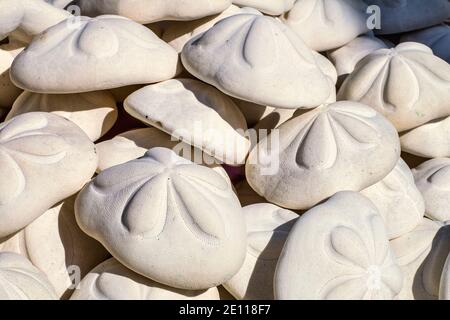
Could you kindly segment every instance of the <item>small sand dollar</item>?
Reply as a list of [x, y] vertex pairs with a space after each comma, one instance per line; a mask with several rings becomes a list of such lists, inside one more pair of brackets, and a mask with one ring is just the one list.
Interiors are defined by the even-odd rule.
[[346, 100], [357, 101], [370, 106], [382, 114], [393, 123], [399, 132], [415, 128], [430, 121], [450, 115], [450, 65], [445, 61], [435, 56], [429, 47], [418, 43], [410, 42], [405, 42], [391, 49], [380, 49], [368, 55], [358, 63], [355, 69], [345, 80], [338, 93], [338, 100]]
[[311, 111], [295, 117], [281, 125], [277, 131], [262, 139], [250, 153], [246, 165], [246, 175], [249, 184], [258, 194], [265, 197], [268, 201], [283, 207], [293, 209], [307, 209], [337, 192], [345, 190], [361, 191], [384, 178], [395, 167], [400, 155], [399, 139], [394, 127], [383, 117], [370, 107], [357, 103], [345, 101], [320, 106]]
[[116, 259], [132, 270], [153, 280], [180, 289], [200, 290], [216, 286], [230, 279], [239, 269], [244, 261], [246, 244], [245, 222], [240, 204], [229, 183], [213, 170], [193, 163], [176, 155], [173, 151], [165, 148], [152, 148], [144, 157], [108, 169], [102, 172], [80, 192], [75, 205], [77, 221], [82, 230], [102, 243]]
[[64, 94], [85, 92], [116, 88], [136, 84], [152, 83], [172, 78], [176, 73], [178, 58], [176, 51], [160, 39], [149, 29], [135, 22], [120, 16], [105, 15], [94, 18], [80, 17], [75, 26], [62, 22], [52, 27], [33, 39], [31, 43], [15, 60], [11, 68], [11, 79], [18, 86], [29, 91], [43, 93]]
[[402, 289], [399, 295], [399, 299], [406, 300], [437, 300], [439, 295], [440, 280], [444, 267], [446, 258], [450, 252], [450, 224], [434, 221], [424, 218], [418, 227], [406, 234], [391, 241], [391, 246], [395, 254], [398, 265], [400, 266], [404, 275], [404, 281]]
[[194, 37], [184, 46], [181, 56], [184, 67], [192, 74], [201, 80], [213, 85], [230, 96], [262, 105], [278, 108], [288, 108], [315, 107], [325, 102], [329, 97], [333, 89], [327, 76], [321, 69], [315, 55], [291, 29], [274, 18], [253, 14], [239, 14], [222, 19], [207, 31]]
[[355, 192], [339, 192], [324, 203], [317, 206], [302, 215], [294, 225], [287, 239], [278, 262], [274, 279], [275, 299], [305, 299], [309, 300], [324, 299], [331, 300], [354, 299], [384, 299], [388, 300], [397, 298], [402, 288], [403, 278], [400, 268], [397, 264], [387, 236], [387, 232], [382, 219], [377, 210], [367, 198]]
[[81, 128], [88, 136], [94, 142], [111, 129], [117, 119], [118, 115], [116, 103], [112, 94], [106, 91], [91, 92], [78, 94], [57, 95], [32, 93], [27, 91], [21, 94], [14, 103], [6, 119], [6, 121], [20, 114], [31, 112], [50, 112], [70, 120]]

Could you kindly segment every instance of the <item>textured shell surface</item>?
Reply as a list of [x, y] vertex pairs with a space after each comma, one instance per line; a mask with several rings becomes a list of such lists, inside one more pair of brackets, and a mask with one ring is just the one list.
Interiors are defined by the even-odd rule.
[[11, 79], [18, 86], [33, 92], [61, 94], [86, 92], [121, 87], [134, 84], [152, 83], [172, 78], [176, 72], [178, 56], [175, 50], [160, 39], [149, 29], [124, 17], [108, 15], [104, 15], [95, 18], [81, 17], [73, 24], [69, 24], [64, 21], [46, 30], [33, 39], [31, 43], [15, 60], [11, 68]]
[[181, 56], [184, 67], [192, 74], [201, 80], [213, 85], [228, 95], [259, 104], [282, 108], [315, 107], [326, 101], [332, 91], [332, 87], [327, 76], [320, 68], [314, 54], [292, 30], [274, 18], [253, 14], [238, 14], [221, 20], [207, 31], [194, 37], [184, 46]]
[[[241, 267], [245, 254], [245, 224], [240, 204], [229, 183], [219, 174], [209, 168], [197, 165], [176, 155], [173, 151], [165, 148], [153, 148], [146, 153], [144, 157], [105, 170], [83, 189], [77, 199], [75, 207], [77, 220], [83, 231], [100, 241], [117, 259], [131, 269], [158, 282], [182, 289], [203, 289], [215, 286], [229, 279]], [[206, 274], [200, 271], [205, 268], [216, 271]], [[173, 265], [172, 256], [177, 256], [177, 264]], [[184, 270], [183, 274], [179, 273], [180, 268]]]

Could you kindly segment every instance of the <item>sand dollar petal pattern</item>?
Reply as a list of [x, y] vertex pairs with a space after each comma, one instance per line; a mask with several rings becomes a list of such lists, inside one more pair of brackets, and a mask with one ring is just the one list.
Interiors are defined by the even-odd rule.
[[118, 115], [116, 103], [112, 94], [106, 91], [91, 92], [76, 94], [58, 95], [33, 93], [28, 91], [21, 94], [14, 103], [11, 110], [8, 114], [6, 120], [8, 120], [20, 114], [31, 112], [50, 112], [68, 119], [78, 125], [88, 136], [93, 141], [98, 139], [111, 129], [117, 119]]
[[227, 17], [237, 14], [245, 13], [262, 14], [258, 11], [249, 7], [241, 8], [234, 5], [232, 5], [218, 15], [210, 16], [198, 20], [188, 21], [164, 21], [161, 27], [161, 38], [173, 47], [176, 51], [180, 53], [187, 42], [192, 38], [197, 35], [210, 29], [217, 22]]
[[187, 42], [183, 49], [181, 56], [184, 67], [197, 78], [214, 86], [225, 93], [231, 96], [266, 106], [286, 108], [315, 107], [325, 102], [333, 91], [328, 78], [319, 67], [314, 54], [292, 30], [274, 18], [253, 14], [238, 14], [221, 20], [205, 32], [196, 36]]
[[261, 140], [251, 152], [247, 160], [246, 167], [247, 180], [254, 190], [271, 202], [290, 209], [307, 209], [337, 192], [345, 190], [359, 191], [381, 180], [395, 167], [400, 155], [399, 139], [394, 127], [385, 118], [369, 107], [361, 104], [345, 101], [321, 106], [288, 121], [280, 126], [278, 131]]
[[[108, 169], [102, 172], [80, 192], [75, 207], [77, 220], [82, 230], [102, 243], [116, 259], [134, 271], [156, 281], [176, 288], [198, 290], [216, 286], [228, 280], [238, 271], [244, 261], [246, 244], [245, 223], [240, 204], [229, 183], [213, 170], [193, 163], [176, 155], [173, 151], [165, 148], [153, 148], [148, 151], [144, 157]], [[172, 263], [175, 258], [178, 264]]]
[[0, 182], [0, 238], [5, 237], [23, 228], [55, 204], [78, 191], [92, 176], [95, 171], [98, 159], [95, 150], [95, 146], [80, 128], [68, 120], [53, 114], [40, 112], [33, 112], [17, 116], [6, 122], [0, 124], [0, 164], [2, 178]]
[[423, 196], [425, 201], [426, 216], [436, 220], [444, 222], [450, 220], [450, 158], [437, 158], [425, 162], [413, 170], [416, 184]]
[[354, 70], [344, 82], [338, 93], [338, 100], [347, 100], [358, 101], [368, 105], [381, 113], [393, 123], [399, 132], [414, 128], [435, 119], [450, 116], [450, 64], [432, 54], [430, 47], [417, 43], [405, 42], [392, 49], [381, 49], [372, 53], [359, 62]]
[[172, 78], [176, 72], [178, 57], [174, 49], [160, 39], [149, 29], [124, 17], [107, 15], [94, 18], [81, 17], [77, 24], [69, 24], [62, 22], [48, 29], [33, 40], [29, 46], [15, 59], [11, 67], [11, 80], [20, 87], [33, 92], [59, 94], [76, 93], [116, 88], [134, 84], [152, 83]]
[[278, 262], [274, 279], [275, 299], [328, 299], [332, 300], [343, 299], [395, 299], [402, 288], [402, 275], [389, 244], [385, 227], [381, 217], [371, 202], [363, 196], [354, 192], [339, 192], [326, 202], [315, 207], [300, 217], [293, 227], [287, 239]]
[[30, 261], [21, 255], [9, 252], [0, 252], [0, 300], [56, 300], [57, 298], [55, 291], [44, 274], [32, 265]]

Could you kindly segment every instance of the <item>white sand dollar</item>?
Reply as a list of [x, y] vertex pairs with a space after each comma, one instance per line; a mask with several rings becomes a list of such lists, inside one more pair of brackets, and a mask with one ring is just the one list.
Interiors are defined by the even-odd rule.
[[96, 16], [103, 14], [114, 14], [124, 16], [141, 23], [145, 24], [157, 21], [168, 20], [193, 20], [220, 13], [226, 9], [231, 5], [231, 0], [131, 0], [110, 0], [106, 1], [102, 0], [77, 0], [73, 3], [81, 7], [83, 15]]
[[425, 206], [423, 198], [420, 192], [416, 187], [413, 175], [407, 164], [401, 158], [394, 169], [381, 181], [361, 191], [361, 193], [372, 201], [377, 208], [386, 225], [389, 239], [392, 239], [402, 235], [412, 230], [420, 224], [423, 218], [425, 210]]
[[31, 262], [24, 257], [18, 254], [7, 252], [0, 252], [0, 300], [56, 300], [56, 295], [54, 289], [44, 274], [31, 264]]
[[12, 32], [18, 29], [31, 36], [39, 34], [48, 28], [72, 16], [70, 13], [64, 10], [56, 8], [42, 0], [0, 0], [0, 39], [2, 39]]
[[185, 142], [200, 149], [219, 160], [231, 165], [244, 163], [250, 147], [250, 142], [245, 135], [247, 128], [245, 119], [241, 112], [231, 99], [213, 87], [197, 80], [187, 79], [172, 79], [167, 81], [145, 87], [131, 94], [124, 102], [125, 110], [134, 117], [146, 123], [156, 127]]
[[247, 254], [243, 265], [237, 274], [223, 285], [223, 286], [239, 300], [273, 300], [273, 279], [278, 259], [290, 230], [298, 217], [296, 213], [276, 206], [268, 203], [261, 203], [247, 206], [243, 208], [244, 216], [246, 221], [247, 233]]
[[48, 210], [19, 233], [6, 242], [0, 245], [0, 251], [10, 251], [18, 253], [28, 258], [39, 270], [43, 271], [54, 288], [58, 297], [66, 298], [70, 297], [72, 290], [82, 278], [93, 268], [111, 256], [99, 243], [82, 232], [76, 223], [74, 211], [74, 203], [76, 196], [71, 196], [58, 205]]
[[251, 152], [246, 162], [246, 174], [248, 182], [257, 193], [265, 197], [268, 201], [283, 207], [293, 209], [307, 209], [337, 192], [345, 190], [360, 191], [381, 180], [394, 168], [400, 156], [399, 139], [394, 127], [384, 117], [369, 107], [358, 103], [342, 101], [333, 104], [323, 105], [288, 121], [280, 126], [278, 131], [261, 140]]
[[326, 101], [332, 91], [328, 78], [319, 67], [314, 54], [292, 30], [274, 18], [252, 14], [239, 14], [221, 20], [207, 31], [193, 38], [184, 46], [181, 56], [184, 67], [196, 77], [215, 86], [228, 95], [262, 105], [283, 108], [315, 107]]
[[271, 15], [278, 16], [290, 10], [293, 6], [296, 0], [232, 0], [233, 3], [242, 7], [251, 7], [256, 9], [266, 14]]
[[421, 29], [435, 25], [445, 21], [450, 16], [450, 5], [448, 0], [429, 0], [425, 1], [421, 0], [363, 0], [368, 4], [380, 8], [379, 16], [381, 17], [380, 29], [373, 30], [378, 34], [392, 34], [406, 32]]
[[64, 118], [48, 113], [34, 112], [20, 115], [0, 125], [0, 187], [0, 238], [5, 237], [23, 228], [38, 217], [55, 204], [75, 193], [91, 178], [95, 171], [98, 161], [94, 145], [79, 127]]
[[442, 300], [450, 300], [450, 252], [447, 258], [445, 265], [441, 276], [439, 294], [439, 299]]
[[371, 202], [362, 195], [352, 192], [339, 192], [326, 202], [310, 210], [300, 217], [293, 227], [287, 239], [278, 262], [274, 280], [275, 298], [280, 299], [395, 299], [402, 288], [402, 274], [390, 247], [385, 227], [381, 217]]
[[144, 277], [128, 269], [113, 258], [111, 258], [96, 267], [84, 277], [80, 284], [79, 289], [75, 290], [70, 300], [219, 300], [219, 293], [216, 287], [201, 291], [184, 290], [172, 288], [158, 283], [150, 279]]
[[450, 220], [450, 158], [437, 158], [425, 162], [413, 170], [416, 184], [423, 196], [425, 203], [426, 216], [442, 222]]
[[431, 158], [450, 157], [450, 117], [445, 117], [447, 118], [433, 120], [416, 128], [402, 134], [400, 138], [402, 151], [425, 158]]
[[404, 282], [403, 287], [399, 295], [399, 299], [406, 300], [438, 300], [440, 281], [446, 258], [450, 252], [450, 225], [434, 221], [424, 218], [421, 224], [412, 231], [390, 242], [398, 263], [400, 266], [404, 275]]
[[450, 26], [445, 24], [432, 27], [422, 30], [410, 33], [405, 35], [401, 38], [401, 42], [416, 42], [421, 43], [431, 48], [434, 54], [444, 60], [450, 63]]
[[353, 72], [358, 62], [367, 56], [377, 50], [388, 47], [385, 42], [378, 38], [371, 36], [364, 35], [359, 37], [358, 37], [341, 47], [337, 49], [329, 51], [327, 54], [328, 56], [335, 66], [337, 71], [338, 76], [347, 75]]
[[119, 261], [134, 271], [156, 281], [176, 288], [198, 290], [216, 286], [230, 279], [240, 268], [245, 257], [246, 240], [245, 223], [240, 204], [230, 185], [219, 174], [208, 168], [200, 166], [178, 156], [167, 148], [153, 148], [142, 158], [105, 170], [81, 191], [77, 199], [75, 207], [77, 220], [83, 231], [100, 241], [112, 254]]
[[4, 46], [0, 46], [0, 109], [10, 109], [16, 99], [20, 94], [22, 90], [14, 85], [10, 79], [9, 72], [11, 66], [14, 59], [24, 48], [17, 48], [9, 50]]
[[392, 49], [379, 49], [359, 62], [354, 71], [344, 82], [338, 94], [338, 100], [347, 100], [358, 101], [372, 107], [384, 115], [395, 125], [399, 132], [414, 128], [435, 119], [450, 116], [450, 64], [432, 54], [431, 49], [419, 43], [405, 42]]
[[297, 0], [294, 6], [289, 12], [285, 14], [282, 20], [298, 34], [312, 50], [323, 51], [340, 47], [346, 44], [358, 36], [369, 31], [366, 21], [367, 17], [365, 12], [366, 6], [362, 1], [356, 0]]
[[11, 68], [11, 78], [16, 85], [29, 91], [54, 94], [83, 92], [110, 89], [134, 84], [151, 83], [172, 78], [176, 72], [178, 57], [174, 49], [160, 39], [148, 28], [126, 18], [118, 16], [100, 16], [96, 18], [80, 17], [80, 21], [73, 26], [63, 22], [52, 27], [33, 39], [32, 43], [14, 61]]
[[112, 94], [106, 91], [102, 91], [74, 94], [61, 95], [33, 93], [25, 90], [14, 103], [6, 119], [6, 121], [20, 114], [40, 111], [53, 113], [71, 121], [80, 127], [92, 141], [95, 141], [109, 131], [117, 120], [118, 114], [116, 103]]

